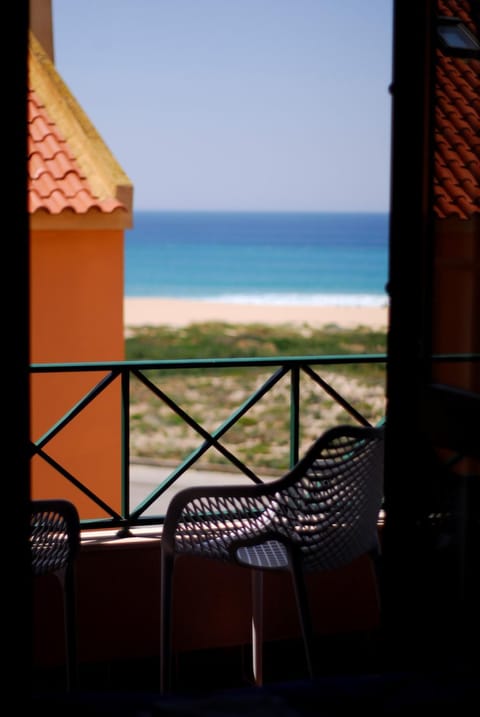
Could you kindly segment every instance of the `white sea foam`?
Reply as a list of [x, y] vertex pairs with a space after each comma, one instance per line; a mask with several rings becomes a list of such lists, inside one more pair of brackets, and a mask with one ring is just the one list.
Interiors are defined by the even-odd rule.
[[214, 296], [206, 296], [194, 299], [199, 302], [226, 303], [248, 305], [293, 306], [331, 306], [374, 307], [385, 307], [388, 303], [388, 298], [386, 294], [356, 294], [334, 293], [314, 293], [310, 294], [296, 293], [270, 293], [260, 294], [238, 293], [227, 293]]

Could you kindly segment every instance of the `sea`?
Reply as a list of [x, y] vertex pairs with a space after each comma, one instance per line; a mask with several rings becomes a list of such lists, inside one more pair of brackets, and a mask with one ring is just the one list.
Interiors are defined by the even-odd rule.
[[131, 297], [185, 298], [199, 301], [275, 305], [305, 305], [384, 306], [387, 302], [386, 288], [388, 265], [388, 213], [269, 212], [149, 211], [135, 211], [133, 228], [125, 233], [125, 255], [124, 296]]

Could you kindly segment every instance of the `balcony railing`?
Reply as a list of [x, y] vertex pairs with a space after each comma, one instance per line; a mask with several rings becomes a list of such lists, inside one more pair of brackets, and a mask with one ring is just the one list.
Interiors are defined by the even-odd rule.
[[[284, 419], [281, 427], [266, 438], [286, 455], [282, 468], [277, 466], [277, 474], [294, 465], [303, 451], [324, 428], [335, 423], [348, 422], [369, 426], [384, 419], [386, 412], [385, 384], [387, 355], [379, 354], [269, 357], [174, 360], [31, 364], [31, 375], [81, 373], [102, 376], [74, 405], [39, 438], [31, 441], [31, 458], [38, 457], [95, 504], [107, 517], [82, 521], [82, 528], [119, 528], [119, 535], [128, 535], [130, 529], [162, 524], [164, 515], [156, 510], [156, 503], [163, 495], [164, 501], [182, 483], [178, 481], [191, 469], [202, 469], [202, 460], [213, 450], [218, 458], [215, 467], [255, 483], [262, 482], [269, 471], [259, 466], [256, 456], [243, 457], [241, 423], [250, 419], [255, 436], [261, 435], [264, 423], [254, 413], [262, 403], [268, 400], [281, 384], [288, 385], [288, 391], [283, 391], [280, 406], [272, 406]], [[121, 424], [121, 510], [111, 506], [49, 453], [49, 443], [111, 386], [120, 382], [121, 402], [119, 417]], [[185, 457], [164, 462], [158, 484], [135, 505], [131, 506], [131, 459], [132, 421], [136, 410], [132, 403], [132, 387], [134, 381], [138, 382], [160, 408], [189, 429], [196, 439], [194, 447], [188, 446]], [[182, 395], [176, 397], [169, 387], [167, 377], [176, 376], [182, 379], [181, 386], [207, 378], [224, 388], [225, 372], [236, 372], [238, 386], [248, 371], [256, 371], [256, 381], [253, 389], [233, 398], [239, 401], [226, 401], [228, 389], [210, 410], [209, 422], [194, 417], [194, 411], [185, 407]], [[432, 357], [434, 362], [477, 364], [480, 358], [479, 354], [445, 354]], [[347, 396], [351, 382], [344, 382], [347, 373], [363, 386], [361, 391]], [[307, 399], [306, 383], [315, 390], [314, 398]], [[362, 365], [370, 365], [367, 378], [361, 375]], [[235, 430], [234, 451], [227, 439]], [[175, 446], [176, 440], [173, 434], [168, 441]], [[370, 402], [371, 394], [375, 394], [375, 400]], [[450, 462], [458, 460], [455, 454]]]
[[[201, 468], [201, 459], [211, 449], [221, 456], [222, 470], [230, 470], [245, 479], [257, 483], [262, 481], [262, 471], [238, 455], [241, 451], [230, 448], [226, 437], [234, 430], [238, 430], [242, 420], [253, 414], [256, 408], [272, 394], [280, 383], [288, 385], [287, 398], [288, 406], [282, 403], [281, 412], [288, 417], [286, 435], [276, 435], [274, 440], [288, 452], [286, 469], [296, 463], [305, 443], [305, 428], [311, 421], [303, 395], [305, 380], [317, 391], [316, 405], [336, 405], [342, 413], [341, 421], [369, 425], [384, 417], [384, 379], [386, 354], [210, 359], [74, 363], [64, 364], [32, 364], [31, 374], [87, 373], [101, 374], [100, 380], [40, 438], [31, 442], [32, 458], [37, 455], [98, 506], [106, 514], [106, 518], [82, 521], [82, 528], [120, 528], [120, 534], [128, 534], [131, 528], [160, 524], [163, 520], [163, 514], [151, 514], [153, 504], [189, 470]], [[48, 444], [82, 412], [96, 400], [115, 382], [120, 382], [122, 432], [121, 511], [116, 510], [55, 459], [48, 450]], [[158, 399], [158, 406], [165, 408], [198, 437], [197, 445], [174, 466], [138, 505], [130, 506], [131, 498], [130, 468], [131, 464], [131, 436], [132, 384], [134, 380], [140, 382], [148, 393]], [[210, 417], [213, 428], [208, 429], [187, 410], [164, 387], [165, 377], [171, 375], [221, 377], [224, 371], [256, 371], [257, 381], [255, 388], [249, 395], [241, 397], [239, 402], [228, 415], [215, 422], [215, 417]], [[380, 364], [377, 395], [380, 383], [381, 405], [367, 415], [345, 397], [343, 370], [363, 364]], [[343, 384], [342, 390], [335, 387], [336, 379]], [[256, 431], [261, 432], [261, 425], [257, 419]], [[331, 373], [336, 368], [343, 367], [340, 373]]]

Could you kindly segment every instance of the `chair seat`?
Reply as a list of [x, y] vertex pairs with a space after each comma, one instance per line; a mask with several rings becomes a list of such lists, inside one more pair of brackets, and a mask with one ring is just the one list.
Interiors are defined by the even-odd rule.
[[289, 557], [288, 552], [285, 546], [282, 542], [275, 540], [267, 540], [267, 541], [247, 547], [238, 548], [235, 552], [237, 560], [241, 564], [252, 568], [269, 569], [289, 569]]

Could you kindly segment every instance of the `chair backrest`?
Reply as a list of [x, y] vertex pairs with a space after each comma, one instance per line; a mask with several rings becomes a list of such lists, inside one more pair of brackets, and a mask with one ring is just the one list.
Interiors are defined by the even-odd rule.
[[[183, 489], [173, 497], [166, 514], [162, 539], [163, 554], [190, 553], [251, 566], [276, 569], [289, 566], [288, 554], [300, 559], [304, 570], [317, 570], [341, 567], [361, 555], [379, 548], [377, 524], [383, 498], [383, 428], [341, 425], [325, 431], [292, 469], [281, 478], [261, 484], [244, 486], [200, 486]], [[257, 556], [253, 546], [259, 546]]]
[[80, 525], [78, 513], [74, 505], [66, 500], [53, 499], [49, 500], [31, 500], [30, 540], [31, 556], [33, 574], [38, 575], [65, 571], [72, 567], [80, 546]]
[[262, 517], [266, 531], [279, 538], [283, 537], [293, 550], [299, 551], [304, 570], [314, 570], [336, 568], [347, 564], [360, 555], [378, 548], [378, 534], [377, 523], [383, 499], [383, 429], [352, 426], [339, 426], [326, 431], [312, 446], [289, 474], [279, 481], [276, 492], [270, 499], [270, 504]]

